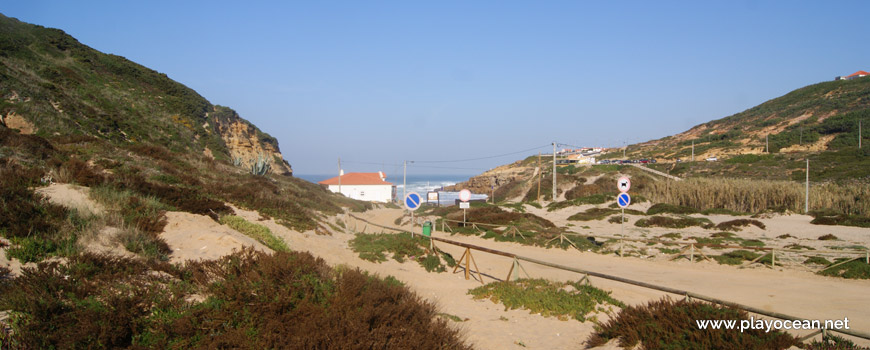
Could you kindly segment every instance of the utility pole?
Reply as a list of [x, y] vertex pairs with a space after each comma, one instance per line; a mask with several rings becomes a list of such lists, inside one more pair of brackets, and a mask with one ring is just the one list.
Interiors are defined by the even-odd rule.
[[401, 199], [400, 198], [400, 203], [405, 200], [406, 194], [406, 182], [407, 164], [407, 160], [403, 161], [403, 195]]
[[810, 211], [810, 160], [811, 159], [807, 158], [807, 192], [804, 198], [804, 214], [809, 213]]
[[766, 140], [765, 138], [766, 146], [766, 153], [770, 154], [769, 153], [769, 148], [768, 135], [766, 135]]
[[623, 145], [624, 143], [623, 150], [623, 159], [627, 158], [626, 157], [626, 151], [627, 145], [626, 147], [626, 143], [624, 140]]
[[695, 142], [693, 138], [692, 143], [692, 150], [691, 161], [694, 162], [694, 144]]
[[338, 193], [341, 194], [341, 178], [342, 174], [340, 157], [338, 157], [338, 169], [339, 173], [338, 178]]
[[539, 173], [538, 177], [537, 196], [537, 201], [540, 205], [540, 196], [541, 182], [543, 175], [542, 169], [541, 166], [541, 153], [539, 150], [538, 165], [538, 169]]
[[859, 125], [858, 130], [859, 128], [858, 139], [858, 148], [861, 149], [862, 147], [862, 128], [861, 120], [859, 120]]
[[495, 204], [494, 189], [494, 187], [496, 183], [496, 177], [494, 176], [492, 177], [491, 186], [491, 203]]
[[556, 168], [556, 144], [557, 143], [553, 142], [553, 176], [552, 197], [552, 201], [556, 203], [557, 197], [557, 180], [556, 173], [557, 175]]

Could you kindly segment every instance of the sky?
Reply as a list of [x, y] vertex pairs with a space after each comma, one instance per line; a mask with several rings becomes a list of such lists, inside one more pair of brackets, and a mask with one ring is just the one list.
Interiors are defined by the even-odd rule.
[[552, 149], [551, 142], [575, 146], [617, 147], [677, 134], [698, 124], [732, 115], [798, 88], [870, 68], [869, 1], [267, 1], [28, 1], [0, 3], [0, 13], [30, 23], [62, 29], [83, 43], [102, 52], [123, 56], [191, 87], [214, 104], [228, 106], [278, 140], [283, 154], [297, 174], [336, 173], [340, 156], [345, 172], [385, 170], [389, 174], [401, 174], [403, 161], [409, 161], [408, 174], [472, 174]]

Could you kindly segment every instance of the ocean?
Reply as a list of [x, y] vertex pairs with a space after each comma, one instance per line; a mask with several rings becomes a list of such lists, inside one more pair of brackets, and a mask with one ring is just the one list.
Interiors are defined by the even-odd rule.
[[[440, 174], [436, 175], [407, 175], [407, 190], [405, 193], [415, 192], [419, 194], [425, 199], [427, 198], [427, 192], [439, 190], [439, 201], [441, 205], [454, 205], [456, 199], [458, 199], [458, 192], [450, 192], [440, 191], [442, 187], [454, 185], [457, 183], [466, 181], [474, 175], [448, 175]], [[297, 177], [315, 183], [337, 176], [334, 174], [293, 174]], [[396, 185], [397, 192], [397, 196], [401, 197], [403, 193], [402, 175], [392, 176], [388, 174], [386, 181]], [[484, 194], [472, 194], [472, 200], [479, 199], [486, 199], [489, 197]]]

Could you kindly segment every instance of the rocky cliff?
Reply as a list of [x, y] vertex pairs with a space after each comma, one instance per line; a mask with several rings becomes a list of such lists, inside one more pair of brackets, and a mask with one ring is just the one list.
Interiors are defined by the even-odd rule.
[[228, 153], [234, 164], [247, 168], [262, 159], [269, 163], [273, 172], [281, 175], [292, 176], [292, 169], [289, 163], [283, 158], [275, 138], [261, 131], [254, 125], [240, 117], [236, 112], [229, 108], [221, 106], [215, 106], [212, 112], [208, 113], [208, 118], [214, 121], [215, 128], [226, 146]]

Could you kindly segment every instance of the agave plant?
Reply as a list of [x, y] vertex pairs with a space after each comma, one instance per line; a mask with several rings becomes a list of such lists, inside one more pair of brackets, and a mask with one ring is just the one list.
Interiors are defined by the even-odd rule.
[[264, 154], [260, 153], [256, 162], [253, 162], [251, 166], [251, 173], [255, 175], [263, 176], [267, 174], [271, 171], [271, 165], [269, 159]]

